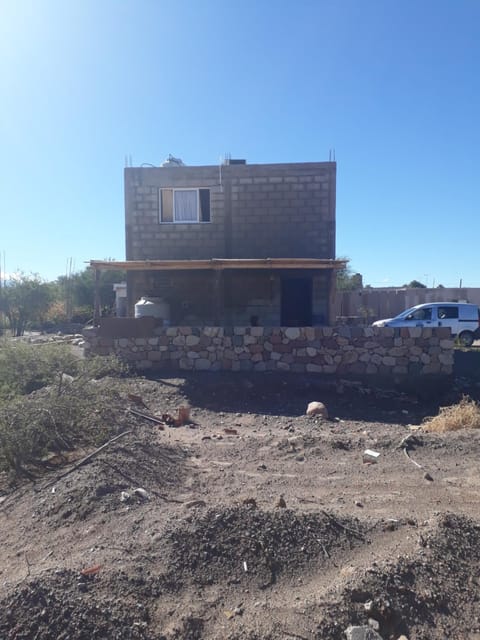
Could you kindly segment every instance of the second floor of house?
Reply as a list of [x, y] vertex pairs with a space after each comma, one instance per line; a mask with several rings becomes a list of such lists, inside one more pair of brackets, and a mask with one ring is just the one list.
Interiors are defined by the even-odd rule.
[[335, 258], [335, 222], [336, 162], [268, 164], [247, 164], [243, 161], [231, 161], [225, 164], [214, 166], [171, 166], [125, 168], [126, 260], [175, 260], [225, 258]]

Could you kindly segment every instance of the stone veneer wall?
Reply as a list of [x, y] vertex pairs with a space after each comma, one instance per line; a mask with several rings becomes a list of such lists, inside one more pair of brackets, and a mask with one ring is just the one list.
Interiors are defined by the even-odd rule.
[[426, 329], [414, 328], [305, 327], [301, 328], [256, 327], [160, 327], [152, 330], [152, 335], [144, 337], [112, 337], [100, 334], [97, 328], [84, 330], [86, 356], [115, 354], [138, 369], [207, 370], [311, 372], [329, 374], [387, 376], [450, 375], [453, 370], [453, 341], [448, 328]]

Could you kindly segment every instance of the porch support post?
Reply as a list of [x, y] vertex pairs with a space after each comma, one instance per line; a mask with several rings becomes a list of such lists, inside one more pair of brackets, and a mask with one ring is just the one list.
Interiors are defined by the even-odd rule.
[[94, 326], [98, 326], [100, 321], [100, 270], [95, 268], [95, 278], [94, 301]]
[[214, 282], [213, 291], [214, 298], [213, 302], [214, 324], [217, 326], [221, 326], [223, 323], [224, 307], [224, 283], [223, 270], [215, 269], [213, 271]]
[[336, 270], [334, 269], [329, 270], [328, 285], [328, 326], [334, 326], [336, 319], [335, 315], [336, 305], [335, 303], [336, 299]]

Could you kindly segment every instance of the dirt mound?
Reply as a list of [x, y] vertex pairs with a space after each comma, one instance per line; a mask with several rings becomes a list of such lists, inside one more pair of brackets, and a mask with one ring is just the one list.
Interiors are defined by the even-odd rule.
[[297, 514], [290, 510], [261, 511], [249, 505], [208, 511], [202, 518], [189, 517], [183, 526], [177, 526], [165, 534], [165, 541], [172, 546], [168, 573], [171, 584], [178, 588], [190, 580], [199, 585], [207, 585], [217, 582], [228, 584], [237, 584], [253, 580], [263, 589], [275, 583], [279, 577], [287, 572], [290, 577], [330, 557], [332, 553], [360, 544], [365, 540], [361, 525], [354, 519], [336, 519], [326, 514]]
[[[352, 393], [325, 392], [313, 379], [308, 387], [289, 377], [237, 378], [212, 375], [157, 380], [126, 379], [120, 410], [128, 410], [127, 394], [140, 395], [148, 413], [176, 415], [179, 406], [190, 404], [194, 425], [161, 430], [153, 421], [128, 417], [131, 432], [99, 452], [82, 467], [73, 465], [94, 449], [69, 451], [55, 468], [36, 470], [34, 482], [23, 480], [0, 496], [0, 588], [0, 640], [267, 640], [345, 640], [344, 630], [350, 625], [377, 621], [382, 640], [397, 640], [402, 633], [410, 640], [480, 640], [480, 517], [478, 461], [480, 430], [461, 430], [444, 434], [423, 432], [422, 419], [439, 411], [409, 402], [403, 397], [380, 405]], [[317, 422], [304, 415], [307, 400], [325, 401], [332, 419]], [[365, 448], [380, 453], [373, 463], [365, 463]], [[99, 572], [82, 577], [82, 570], [99, 564]], [[409, 436], [408, 456], [398, 444]], [[287, 506], [276, 507], [282, 495]], [[133, 492], [142, 487], [147, 496]], [[50, 468], [59, 462], [49, 457]]]
[[469, 519], [453, 514], [439, 516], [438, 521], [432, 529], [420, 535], [419, 549], [413, 557], [405, 556], [399, 557], [395, 563], [372, 567], [365, 578], [345, 588], [341, 603], [330, 607], [322, 623], [318, 626], [315, 637], [319, 639], [344, 640], [343, 630], [350, 624], [367, 625], [369, 618], [377, 621], [380, 627], [379, 631], [384, 639], [397, 638], [403, 634], [410, 638], [434, 640], [463, 640], [480, 636], [475, 635], [480, 631], [480, 524]]
[[[133, 594], [129, 597], [132, 588], [126, 576], [116, 575], [114, 580], [106, 580], [100, 575], [85, 577], [70, 571], [63, 571], [50, 575], [45, 575], [17, 588], [10, 596], [2, 601], [2, 611], [0, 615], [0, 637], [5, 640], [31, 640], [36, 637], [45, 640], [75, 640], [98, 639], [147, 640], [153, 637], [147, 630], [149, 619], [147, 609], [137, 602]], [[98, 592], [102, 590], [102, 599], [98, 598]], [[121, 591], [122, 595], [121, 601], [118, 596]]]
[[72, 475], [53, 484], [47, 498], [40, 498], [34, 515], [54, 527], [85, 519], [94, 512], [106, 513], [117, 510], [121, 504], [122, 492], [127, 493], [125, 505], [133, 510], [145, 502], [145, 498], [134, 493], [135, 489], [145, 489], [151, 500], [178, 485], [185, 472], [185, 452], [181, 447], [155, 442], [148, 442], [148, 435], [140, 440], [138, 432], [96, 457], [88, 466], [79, 469]]

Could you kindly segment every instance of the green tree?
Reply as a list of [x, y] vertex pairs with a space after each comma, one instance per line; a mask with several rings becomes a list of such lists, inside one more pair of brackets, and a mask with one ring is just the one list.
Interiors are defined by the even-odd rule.
[[37, 274], [27, 275], [20, 273], [15, 278], [10, 280], [0, 291], [0, 309], [5, 315], [8, 321], [10, 329], [15, 337], [22, 336], [30, 323], [42, 323], [46, 313], [54, 297], [54, 291], [52, 285], [41, 280]]
[[364, 288], [363, 287], [362, 275], [359, 273], [355, 273], [350, 267], [346, 266], [345, 268], [337, 271], [336, 282], [336, 286], [337, 290], [342, 291], [351, 291], [356, 290]]
[[425, 284], [422, 283], [417, 280], [412, 280], [410, 283], [402, 285], [405, 288], [427, 288]]

